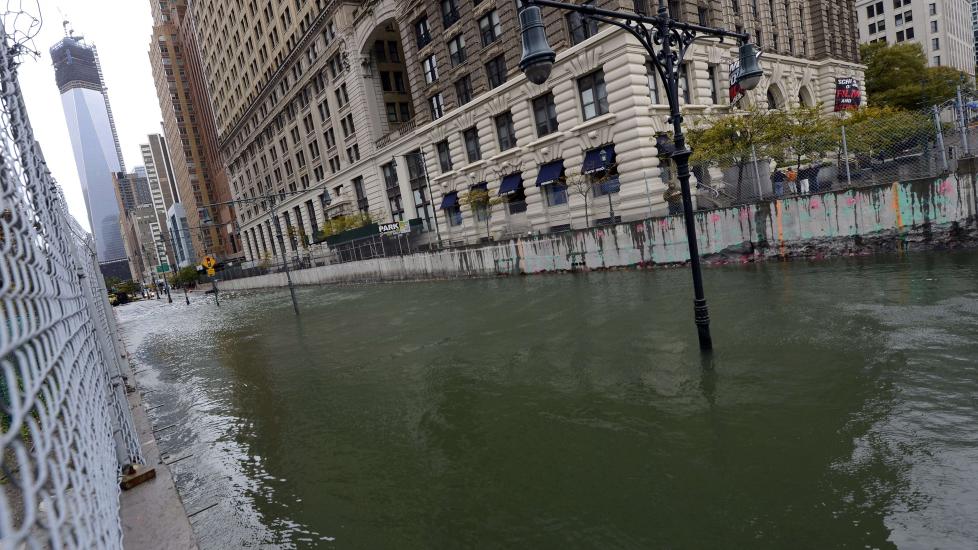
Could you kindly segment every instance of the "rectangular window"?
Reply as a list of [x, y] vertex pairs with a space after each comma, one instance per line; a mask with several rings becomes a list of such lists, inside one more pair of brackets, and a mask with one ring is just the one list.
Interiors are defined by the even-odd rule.
[[463, 132], [463, 140], [465, 145], [468, 162], [474, 162], [482, 159], [481, 152], [477, 128], [473, 126]]
[[938, 32], [938, 22], [935, 20], [930, 22], [930, 30], [933, 34], [934, 33]]
[[329, 164], [331, 173], [336, 173], [340, 170], [341, 166], [340, 160], [339, 156], [335, 156], [329, 159]]
[[532, 104], [536, 129], [539, 138], [557, 131], [558, 127], [554, 97], [552, 91], [533, 100]]
[[547, 204], [550, 207], [568, 204], [568, 199], [567, 186], [556, 182], [551, 184], [544, 186]]
[[430, 112], [432, 120], [435, 120], [443, 116], [444, 113], [443, 108], [443, 101], [442, 94], [440, 93], [432, 96], [428, 99]]
[[913, 21], [913, 12], [911, 11], [905, 11], [903, 15], [904, 21], [905, 23], [909, 23]]
[[386, 53], [385, 44], [383, 40], [376, 40], [374, 43], [373, 52], [373, 56], [375, 60], [379, 63], [386, 63]]
[[463, 105], [472, 100], [472, 92], [471, 79], [469, 75], [467, 75], [455, 82], [455, 88], [458, 105]]
[[941, 56], [937, 55], [938, 56], [933, 56], [933, 65], [936, 66], [941, 66]]
[[447, 139], [437, 143], [436, 146], [441, 172], [446, 173], [453, 169], [449, 144]]
[[441, 0], [441, 10], [443, 18], [443, 26], [447, 28], [459, 20], [458, 0]]
[[715, 105], [719, 103], [719, 96], [718, 66], [711, 63], [708, 67], [708, 77], [710, 88], [710, 95], [711, 103]]
[[385, 104], [387, 116], [387, 120], [390, 122], [398, 122], [397, 103], [389, 102]]
[[936, 38], [932, 38], [932, 50], [936, 51], [940, 49], [940, 43], [939, 38], [935, 37]]
[[910, 27], [906, 29], [906, 38], [909, 40], [914, 38], [915, 34], [914, 29], [913, 27]]
[[391, 80], [391, 76], [390, 72], [386, 71], [381, 71], [380, 73], [382, 86], [382, 90], [386, 92], [390, 92], [393, 90]]
[[866, 10], [867, 16], [869, 18], [871, 18], [875, 16], [875, 7], [872, 5], [868, 6], [867, 6]]
[[400, 93], [404, 93], [405, 89], [403, 75], [400, 71], [394, 71], [393, 74], [394, 90]]
[[500, 19], [496, 10], [493, 10], [488, 13], [479, 19], [479, 25], [482, 45], [486, 46], [496, 41], [501, 35]]
[[656, 105], [661, 104], [661, 101], [659, 89], [659, 78], [656, 70], [651, 61], [646, 64], [649, 90], [652, 103]]
[[411, 120], [412, 118], [410, 107], [409, 103], [405, 102], [399, 103], [401, 121], [405, 122]]
[[609, 112], [605, 82], [602, 69], [595, 72], [578, 79], [578, 86], [583, 115], [584, 120], [588, 120], [605, 114]]
[[323, 102], [319, 103], [318, 108], [320, 114], [321, 120], [325, 122], [330, 117], [330, 113], [327, 102], [323, 101]]
[[901, 30], [896, 33], [896, 42], [900, 42], [904, 41], [904, 31]]
[[929, 15], [933, 16], [937, 14], [936, 3], [930, 3], [929, 6]]
[[598, 30], [597, 21], [591, 18], [576, 12], [571, 12], [566, 15], [567, 25], [571, 43], [575, 45], [597, 34]]
[[310, 157], [312, 159], [318, 159], [320, 155], [320, 149], [317, 141], [313, 140], [309, 145]]
[[689, 70], [691, 62], [682, 63], [679, 68], [679, 77], [680, 95], [684, 103], [687, 104], [691, 103], [691, 87], [689, 77]]
[[445, 208], [445, 214], [450, 226], [457, 226], [462, 225], [463, 219], [461, 210], [460, 205], [456, 203], [455, 205]]
[[404, 211], [401, 198], [401, 192], [396, 171], [394, 162], [382, 165], [382, 170], [392, 218], [395, 222], [404, 220]]
[[391, 63], [396, 63], [400, 62], [400, 57], [397, 42], [393, 41], [387, 41], [388, 51], [388, 58]]
[[894, 19], [895, 23], [896, 26], [899, 27], [903, 25], [903, 15], [901, 14], [897, 14]]
[[438, 79], [436, 56], [433, 54], [424, 59], [422, 63], [423, 70], [426, 83], [430, 84], [434, 82]]
[[460, 34], [452, 38], [448, 43], [448, 47], [450, 55], [450, 60], [452, 67], [457, 66], [465, 62], [466, 59], [464, 35]]
[[311, 228], [314, 236], [319, 233], [319, 229], [316, 215], [314, 206], [312, 200], [307, 200], [305, 204], [306, 204], [307, 214], [310, 221]]
[[500, 152], [516, 146], [516, 139], [514, 126], [511, 112], [508, 111], [495, 117], [494, 120], [497, 133]]
[[368, 211], [368, 201], [364, 189], [362, 177], [358, 176], [352, 180], [355, 194], [357, 201], [357, 206], [358, 210], [364, 213]]
[[870, 23], [868, 26], [868, 31], [870, 35], [874, 34], [877, 32], [875, 23]]
[[426, 16], [423, 16], [414, 23], [417, 46], [419, 50], [431, 42], [431, 37], [430, 30]]
[[329, 128], [324, 134], [325, 141], [328, 148], [332, 148], [336, 146], [335, 133], [333, 128]]
[[490, 89], [497, 87], [506, 81], [506, 68], [504, 55], [501, 54], [491, 60], [486, 65], [486, 71]]

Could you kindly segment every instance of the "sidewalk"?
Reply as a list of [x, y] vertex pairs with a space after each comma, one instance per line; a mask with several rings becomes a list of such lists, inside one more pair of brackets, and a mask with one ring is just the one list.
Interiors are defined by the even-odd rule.
[[138, 390], [127, 394], [147, 467], [156, 468], [156, 477], [127, 491], [122, 491], [120, 498], [124, 548], [134, 550], [197, 550], [197, 543], [184, 506], [176, 489], [169, 469], [161, 460], [156, 440], [152, 433], [152, 427], [147, 417], [142, 397]]

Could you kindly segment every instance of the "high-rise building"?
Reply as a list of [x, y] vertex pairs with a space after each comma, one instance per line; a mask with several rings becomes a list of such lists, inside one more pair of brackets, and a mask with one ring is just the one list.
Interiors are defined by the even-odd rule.
[[[239, 227], [248, 260], [304, 254], [298, 235], [314, 235], [327, 219], [364, 212], [377, 222], [408, 219], [423, 231], [421, 242], [467, 243], [519, 234], [555, 232], [590, 224], [637, 219], [665, 211], [663, 175], [653, 148], [656, 134], [670, 129], [663, 83], [650, 72], [647, 51], [626, 31], [549, 8], [544, 9], [547, 34], [558, 56], [551, 77], [544, 85], [532, 85], [520, 72], [519, 2], [511, 0], [342, 0], [245, 2], [237, 10], [218, 0], [197, 0], [190, 5], [201, 50], [202, 69], [213, 101], [219, 141], [236, 199], [278, 195], [273, 218], [268, 201], [239, 208]], [[747, 0], [730, 2], [670, 1], [670, 12], [685, 20], [750, 33], [764, 52], [765, 75], [757, 89], [732, 107], [727, 92], [730, 63], [737, 58], [736, 43], [704, 40], [693, 43], [680, 70], [685, 115], [730, 113], [750, 105], [766, 108], [821, 104], [831, 110], [837, 77], [863, 77], [857, 53], [853, 0]], [[586, 202], [563, 186], [564, 176], [592, 177], [596, 173], [615, 175], [611, 184], [598, 186]], [[504, 199], [489, 210], [465, 208], [462, 198], [475, 188]], [[647, 2], [600, 0], [601, 8], [624, 10], [644, 9]]]
[[167, 226], [167, 212], [172, 204], [179, 200], [165, 139], [160, 134], [149, 134], [148, 138], [149, 142], [140, 145], [142, 157], [145, 164], [148, 186], [151, 193], [153, 206], [157, 216], [156, 222], [151, 225], [153, 236], [156, 257], [162, 261], [157, 265], [167, 268], [176, 265], [173, 246], [168, 237]]
[[975, 42], [976, 33], [973, 21], [973, 4], [968, 0], [857, 0], [855, 4], [858, 21], [860, 43], [884, 42], [889, 44], [906, 43], [919, 43], [930, 67], [948, 66], [970, 75], [975, 76], [976, 61]]
[[156, 218], [145, 168], [139, 165], [131, 173], [117, 172], [112, 174], [117, 203], [121, 214], [121, 227], [125, 251], [133, 279], [149, 285], [153, 278], [152, 273], [157, 263], [152, 225]]
[[973, 39], [975, 46], [975, 64], [978, 65], [978, 0], [971, 0], [971, 24], [973, 32]]
[[109, 104], [107, 92], [95, 47], [85, 43], [83, 37], [69, 34], [50, 49], [57, 85], [61, 93], [62, 102], [77, 169], [84, 197], [89, 223], [95, 239], [99, 263], [126, 262], [126, 253], [122, 236], [120, 212], [113, 187], [113, 173], [125, 170], [118, 139]]
[[227, 178], [217, 145], [210, 99], [201, 75], [193, 22], [186, 14], [187, 0], [152, 0], [151, 4], [154, 24], [149, 53], [161, 108], [173, 177], [187, 220], [188, 237], [192, 243], [193, 255], [197, 261], [206, 254], [216, 255], [226, 261], [241, 256], [241, 250], [235, 232], [235, 209], [226, 203], [231, 199]]

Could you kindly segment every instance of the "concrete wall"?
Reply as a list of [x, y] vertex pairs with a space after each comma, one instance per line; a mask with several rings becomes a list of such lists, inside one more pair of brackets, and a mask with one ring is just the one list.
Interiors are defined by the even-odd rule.
[[[743, 262], [770, 257], [849, 254], [910, 248], [917, 246], [939, 247], [978, 243], [975, 185], [968, 180], [948, 177], [838, 191], [697, 213], [696, 219], [700, 250], [707, 263]], [[551, 235], [521, 238], [492, 245], [326, 266], [293, 272], [293, 281], [297, 284], [445, 278], [537, 273], [576, 269], [595, 269], [677, 263], [689, 260], [682, 216], [672, 216]], [[283, 273], [222, 282], [220, 288], [228, 290], [284, 286], [287, 281]]]

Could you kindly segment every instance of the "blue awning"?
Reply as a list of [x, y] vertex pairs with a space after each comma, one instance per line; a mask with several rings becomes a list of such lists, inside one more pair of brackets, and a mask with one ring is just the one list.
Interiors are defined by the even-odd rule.
[[523, 183], [521, 173], [517, 172], [508, 175], [503, 178], [499, 189], [498, 196], [507, 195], [514, 192], [518, 189], [521, 188]]
[[620, 191], [620, 184], [619, 177], [616, 175], [612, 176], [606, 181], [601, 184], [604, 193], [615, 193]]
[[440, 209], [448, 209], [456, 207], [458, 204], [458, 192], [451, 192], [444, 195], [443, 200], [441, 204]]
[[563, 176], [564, 170], [563, 160], [557, 160], [540, 166], [536, 182], [536, 186], [548, 185], [557, 181]]
[[[605, 170], [615, 162], [615, 155], [614, 144], [610, 144], [586, 151], [581, 173], [590, 174]], [[606, 158], [602, 163], [601, 154], [604, 151]]]

